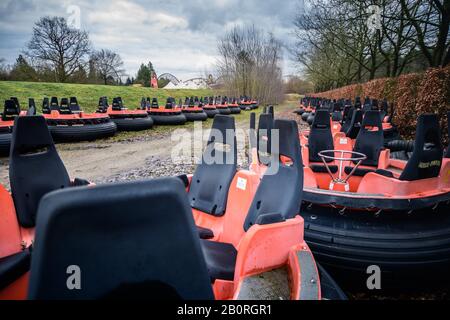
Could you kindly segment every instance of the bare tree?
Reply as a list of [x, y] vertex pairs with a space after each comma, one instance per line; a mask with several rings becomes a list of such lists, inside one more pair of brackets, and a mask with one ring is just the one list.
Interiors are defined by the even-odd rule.
[[218, 49], [220, 56], [218, 63], [218, 76], [223, 82], [228, 95], [237, 96], [242, 95], [256, 97], [263, 103], [276, 103], [282, 99], [283, 89], [282, 73], [280, 65], [281, 59], [281, 44], [270, 34], [265, 34], [254, 26], [247, 26], [245, 27], [236, 27], [226, 33], [224, 37], [218, 42]]
[[117, 82], [120, 82], [121, 77], [125, 75], [124, 69], [122, 69], [123, 65], [123, 62], [119, 54], [107, 49], [100, 49], [102, 50], [96, 51], [92, 54], [91, 59], [100, 78], [101, 78], [105, 85], [107, 84], [109, 79], [112, 79]]
[[61, 82], [66, 82], [70, 76], [79, 70], [79, 66], [84, 64], [84, 59], [90, 51], [90, 43], [87, 32], [69, 27], [65, 19], [61, 17], [43, 17], [34, 25], [32, 38], [28, 44], [26, 54], [38, 63], [49, 64], [55, 71], [57, 80]]

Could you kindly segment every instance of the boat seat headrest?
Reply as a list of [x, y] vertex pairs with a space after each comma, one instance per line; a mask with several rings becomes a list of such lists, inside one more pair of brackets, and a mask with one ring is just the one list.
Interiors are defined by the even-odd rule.
[[405, 168], [399, 178], [399, 180], [409, 181], [436, 177], [439, 175], [441, 167], [443, 150], [441, 142], [441, 136], [437, 114], [421, 114], [418, 119], [413, 152], [407, 163]]
[[9, 167], [9, 173], [11, 190], [19, 222], [22, 227], [34, 227], [36, 214], [38, 205], [42, 196], [51, 191], [70, 186], [70, 179], [63, 163], [58, 155], [44, 117], [40, 116], [22, 116], [16, 118], [13, 131]]
[[[301, 156], [301, 150], [298, 135], [298, 130], [297, 123], [293, 120], [284, 120], [278, 119], [274, 121], [273, 128], [279, 131], [279, 154], [290, 159], [289, 164], [281, 162], [271, 162], [268, 169], [262, 178], [250, 207], [244, 223], [244, 230], [247, 231], [252, 225], [268, 221], [277, 222], [292, 218], [298, 214], [302, 199], [303, 179], [303, 166]], [[277, 148], [272, 148], [272, 155], [274, 155]], [[274, 165], [278, 166], [277, 170], [271, 170]], [[283, 186], [283, 188], [274, 188], [274, 186]]]
[[[174, 177], [153, 180], [97, 186], [94, 188], [82, 187], [71, 190], [60, 190], [46, 195], [39, 206], [28, 296], [29, 299], [164, 299], [203, 300], [214, 298], [208, 272], [182, 181]], [[81, 272], [81, 290], [69, 290], [67, 286], [69, 275]], [[130, 210], [130, 203], [134, 204]]]

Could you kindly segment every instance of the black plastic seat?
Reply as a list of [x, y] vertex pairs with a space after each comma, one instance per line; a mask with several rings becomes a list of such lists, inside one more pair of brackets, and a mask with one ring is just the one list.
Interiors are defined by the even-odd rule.
[[344, 106], [343, 117], [341, 123], [341, 130], [339, 131], [346, 133], [350, 126], [353, 114], [354, 108], [350, 106], [346, 106], [345, 108]]
[[99, 100], [97, 112], [102, 113], [106, 113], [108, 108], [108, 106], [107, 97], [100, 97]]
[[50, 105], [49, 107], [51, 111], [55, 110], [59, 112], [60, 110], [58, 99], [57, 97], [51, 97], [50, 101]]
[[81, 107], [79, 105], [76, 97], [70, 97], [69, 107], [71, 112], [79, 112], [81, 111]]
[[[325, 110], [317, 110], [314, 120], [311, 127], [308, 139], [309, 159], [310, 162], [322, 162], [322, 160], [318, 153], [325, 150], [334, 150], [334, 144], [331, 129], [330, 114]], [[333, 160], [325, 159], [326, 162], [330, 162]]]
[[410, 181], [437, 177], [439, 175], [442, 163], [442, 158], [443, 150], [441, 140], [441, 136], [437, 114], [424, 114], [419, 116], [417, 124], [414, 146], [413, 152], [398, 180]]
[[383, 132], [382, 123], [379, 115], [379, 111], [367, 111], [364, 116], [358, 135], [356, 139], [355, 144], [353, 151], [361, 153], [365, 155], [368, 158], [361, 162], [362, 165], [378, 167], [380, 152], [382, 151], [384, 143], [384, 136]]
[[[29, 299], [153, 299], [164, 300], [168, 299], [201, 300], [214, 298], [204, 259], [190, 208], [182, 182], [176, 178], [163, 178], [159, 179], [110, 185], [97, 186], [93, 188], [82, 187], [71, 190], [60, 190], [47, 195], [42, 199], [37, 218], [36, 236], [31, 267], [29, 294]], [[79, 267], [81, 274], [81, 290], [68, 290], [67, 283], [71, 273], [67, 271], [69, 266]]]
[[151, 104], [151, 108], [159, 108], [159, 104], [157, 98], [153, 98]]
[[121, 111], [122, 109], [121, 104], [120, 106], [119, 99], [117, 98], [113, 98], [112, 106], [112, 110], [117, 111]]
[[351, 117], [351, 120], [345, 132], [346, 136], [352, 139], [355, 139], [358, 135], [363, 117], [363, 112], [360, 110], [353, 110]]
[[62, 114], [70, 114], [71, 112], [71, 111], [69, 107], [69, 100], [66, 98], [61, 98], [60, 106], [59, 111]]
[[12, 120], [20, 114], [20, 109], [18, 109], [16, 103], [12, 100], [5, 100], [4, 109], [3, 113], [2, 114], [2, 120], [5, 121], [10, 121]]
[[[355, 176], [363, 176], [370, 172], [376, 172], [378, 165], [379, 157], [384, 145], [384, 136], [381, 119], [378, 111], [374, 111], [372, 110], [365, 113], [355, 144], [353, 151], [364, 154], [367, 158], [361, 162], [361, 165], [372, 167], [374, 168], [357, 168], [354, 173]], [[353, 167], [346, 167], [344, 171], [348, 174], [352, 171]], [[355, 165], [358, 161], [354, 161]]]
[[229, 187], [235, 175], [237, 167], [237, 149], [235, 131], [235, 122], [233, 117], [221, 115], [215, 115], [210, 136], [204, 153], [201, 162], [197, 167], [192, 179], [188, 195], [191, 207], [215, 216], [221, 216], [225, 213]]
[[[265, 175], [262, 178], [252, 202], [244, 222], [243, 228], [246, 233], [254, 224], [268, 224], [281, 222], [294, 217], [298, 214], [302, 200], [303, 178], [303, 166], [301, 156], [301, 151], [298, 136], [298, 130], [297, 123], [292, 120], [274, 120], [274, 129], [279, 131], [279, 137], [280, 139], [278, 151], [272, 147], [272, 160]], [[229, 280], [233, 280], [237, 254], [236, 248], [232, 244], [202, 240], [201, 243], [209, 273], [212, 280], [218, 279]], [[277, 161], [283, 156], [291, 160], [289, 164], [284, 164]], [[276, 173], [272, 174], [273, 170], [272, 166], [278, 166]], [[283, 188], [276, 188], [276, 186], [283, 186]]]
[[201, 245], [210, 278], [213, 281], [217, 279], [226, 280], [233, 280], [234, 278], [235, 268], [237, 256], [237, 251], [233, 245], [228, 243], [215, 242], [206, 240], [201, 240]]
[[15, 207], [20, 225], [24, 227], [34, 227], [37, 208], [42, 197], [48, 192], [70, 186], [70, 179], [65, 167], [57, 152], [47, 126], [45, 119], [41, 116], [25, 116], [16, 118], [12, 137], [9, 167], [10, 184]]
[[24, 274], [29, 271], [30, 267], [31, 255], [28, 249], [6, 257], [0, 258], [0, 289], [4, 288], [11, 284]]

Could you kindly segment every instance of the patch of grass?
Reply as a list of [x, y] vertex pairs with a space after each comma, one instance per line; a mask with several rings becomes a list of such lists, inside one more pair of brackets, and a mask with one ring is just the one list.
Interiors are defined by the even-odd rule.
[[34, 98], [38, 113], [42, 108], [42, 101], [44, 97], [50, 97], [55, 96], [59, 98], [65, 97], [76, 96], [80, 105], [85, 112], [93, 112], [97, 109], [98, 99], [102, 96], [108, 96], [110, 104], [114, 97], [121, 96], [124, 101], [125, 106], [131, 109], [139, 108], [142, 97], [157, 97], [160, 105], [164, 105], [167, 97], [173, 97], [178, 101], [179, 98], [183, 99], [187, 96], [209, 96], [214, 94], [212, 90], [206, 89], [193, 90], [191, 89], [157, 89], [141, 87], [100, 85], [82, 84], [46, 83], [36, 82], [0, 81], [0, 99], [3, 107], [4, 100], [8, 99], [13, 96], [17, 97], [23, 110], [28, 107], [28, 98]]

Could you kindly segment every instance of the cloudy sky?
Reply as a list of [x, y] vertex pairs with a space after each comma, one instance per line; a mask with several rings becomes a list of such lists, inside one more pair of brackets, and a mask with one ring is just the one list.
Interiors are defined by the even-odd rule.
[[[237, 24], [252, 23], [276, 35], [286, 46], [293, 42], [292, 29], [292, 21], [303, 0], [62, 0], [0, 0], [0, 58], [5, 58], [8, 63], [13, 63], [20, 52], [24, 50], [31, 36], [33, 24], [43, 15], [73, 17], [73, 13], [79, 8], [81, 28], [89, 32], [91, 41], [96, 49], [107, 48], [119, 53], [123, 59], [128, 75], [134, 76], [141, 63], [151, 60], [158, 74], [167, 72], [172, 73], [181, 79], [185, 79], [204, 75], [206, 71], [212, 71], [217, 56], [216, 41], [226, 30]], [[291, 74], [297, 69], [286, 52], [283, 65], [285, 74]]]

